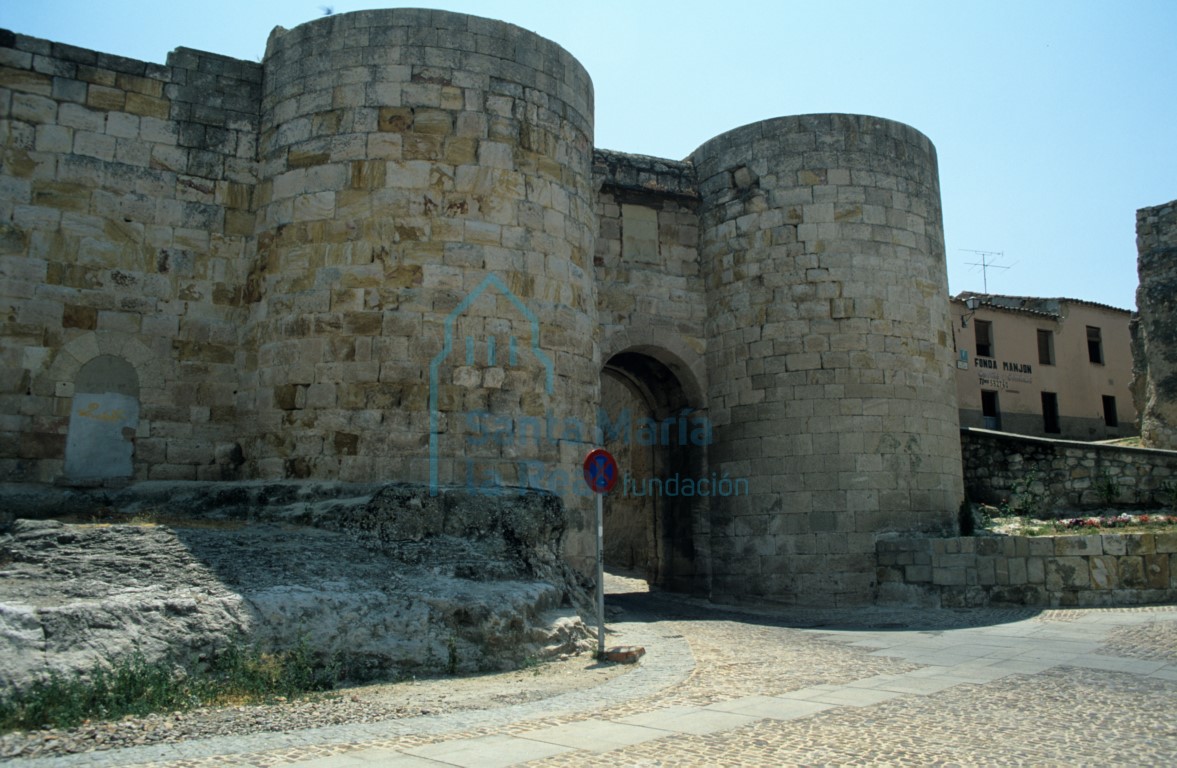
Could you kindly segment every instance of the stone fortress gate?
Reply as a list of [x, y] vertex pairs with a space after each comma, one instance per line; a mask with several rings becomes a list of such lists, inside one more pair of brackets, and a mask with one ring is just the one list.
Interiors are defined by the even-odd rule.
[[0, 373], [0, 480], [86, 484], [149, 480], [306, 479], [352, 482], [403, 481], [494, 491], [507, 485], [546, 488], [562, 495], [574, 522], [564, 550], [572, 563], [586, 567], [592, 552], [591, 506], [579, 474], [583, 454], [600, 442], [615, 451], [626, 474], [608, 501], [609, 561], [643, 570], [657, 583], [727, 599], [754, 596], [804, 604], [866, 603], [875, 589], [874, 541], [881, 532], [952, 532], [963, 493], [937, 166], [933, 144], [912, 127], [874, 117], [836, 114], [784, 117], [744, 126], [707, 141], [682, 162], [594, 149], [592, 83], [581, 65], [557, 45], [510, 24], [445, 12], [405, 9], [334, 15], [272, 34], [261, 64], [180, 48], [161, 66], [0, 32], [0, 251], [3, 363]]

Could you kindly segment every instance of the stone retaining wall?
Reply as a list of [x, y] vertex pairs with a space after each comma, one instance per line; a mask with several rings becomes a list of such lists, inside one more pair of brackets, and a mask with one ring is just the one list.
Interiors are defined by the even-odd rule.
[[1017, 509], [1036, 514], [1047, 514], [1053, 511], [1089, 509], [1116, 506], [1152, 507], [1172, 505], [1177, 495], [1177, 452], [1041, 438], [971, 428], [961, 430], [962, 455], [965, 487], [969, 500], [997, 505], [1008, 502]]
[[967, 537], [880, 540], [876, 545], [880, 603], [917, 603], [947, 607], [981, 606], [995, 604], [1062, 606], [1127, 605], [1177, 601], [1177, 532], [1156, 533], [1042, 537]]

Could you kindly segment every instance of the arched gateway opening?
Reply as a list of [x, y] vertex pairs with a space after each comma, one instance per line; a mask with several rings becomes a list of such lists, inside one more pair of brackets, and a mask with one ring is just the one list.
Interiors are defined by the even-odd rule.
[[622, 479], [604, 501], [605, 565], [642, 574], [649, 582], [671, 590], [705, 594], [709, 591], [710, 559], [707, 523], [710, 504], [706, 454], [712, 431], [700, 397], [683, 385], [690, 371], [657, 350], [634, 348], [611, 356], [604, 366], [601, 379], [601, 424], [605, 447], [617, 460]]

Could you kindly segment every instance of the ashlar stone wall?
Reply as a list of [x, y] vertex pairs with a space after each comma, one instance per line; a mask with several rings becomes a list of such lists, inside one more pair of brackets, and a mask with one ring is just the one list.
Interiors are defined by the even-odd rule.
[[[592, 426], [598, 373], [592, 270], [594, 204], [591, 193], [592, 89], [586, 72], [563, 49], [510, 25], [440, 12], [396, 11], [333, 16], [272, 35], [267, 53], [260, 159], [266, 174], [258, 189], [259, 239], [248, 299], [252, 302], [248, 336], [257, 350], [256, 371], [247, 388], [254, 392], [257, 432], [250, 454], [262, 476], [367, 478], [396, 477], [420, 482], [465, 483], [473, 471], [478, 483], [527, 485], [528, 475], [520, 461], [573, 462], [590, 437], [559, 434], [524, 444], [515, 428], [498, 430], [499, 440], [480, 440], [482, 411], [545, 420], [550, 414]], [[533, 341], [547, 357], [547, 369], [530, 356]], [[432, 467], [421, 461], [435, 448], [440, 455]], [[533, 313], [541, 337], [536, 339], [527, 313]], [[452, 444], [430, 446], [431, 434]]]
[[879, 602], [907, 604], [922, 603], [940, 607], [957, 607], [1010, 604], [1036, 606], [1099, 606], [1162, 603], [1177, 600], [1177, 532], [1044, 537], [1021, 537], [888, 538], [878, 541]]
[[114, 439], [133, 443], [133, 476], [142, 479], [217, 479], [237, 477], [241, 460], [237, 409], [238, 371], [247, 359], [238, 334], [243, 321], [242, 294], [253, 233], [252, 195], [257, 178], [256, 143], [262, 70], [259, 65], [181, 48], [163, 65], [154, 65], [6, 32], [0, 33], [0, 142], [4, 172], [0, 178], [0, 271], [5, 312], [0, 332], [0, 473], [5, 479], [49, 482], [66, 475], [84, 481], [86, 473], [65, 472], [70, 426], [118, 419], [119, 410], [73, 389], [81, 367], [103, 355], [128, 362], [137, 372], [138, 417]]
[[850, 114], [778, 118], [738, 129], [707, 142], [694, 153], [701, 197], [700, 258], [708, 304], [707, 335], [708, 401], [716, 438], [708, 459], [713, 473], [748, 480], [748, 493], [714, 498], [711, 517], [714, 592], [723, 595], [786, 595], [800, 603], [858, 602], [874, 588], [874, 541], [881, 530], [950, 532], [962, 490], [956, 400], [951, 380], [952, 355], [942, 228], [935, 151], [928, 139], [906, 125]]
[[[582, 457], [599, 440], [619, 449], [632, 481], [657, 493], [612, 499], [614, 519], [655, 582], [728, 600], [748, 595], [815, 604], [869, 601], [875, 587], [874, 540], [881, 531], [944, 532], [952, 527], [962, 490], [936, 158], [930, 141], [909, 126], [863, 115], [812, 115], [769, 120], [724, 133], [681, 162], [593, 149], [593, 86], [583, 67], [558, 45], [504, 22], [432, 10], [397, 9], [333, 15], [272, 34], [260, 65], [180, 48], [157, 66], [0, 31], [0, 480], [83, 484], [147, 480], [278, 479], [414, 482], [494, 494], [516, 485], [554, 491], [571, 512], [563, 551], [579, 567], [592, 563], [591, 499], [581, 476]], [[626, 404], [662, 426], [645, 446], [610, 443], [600, 414], [614, 427]]]

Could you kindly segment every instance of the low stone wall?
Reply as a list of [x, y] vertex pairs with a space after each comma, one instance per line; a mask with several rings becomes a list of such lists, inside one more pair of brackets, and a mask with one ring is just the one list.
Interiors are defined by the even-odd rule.
[[966, 492], [970, 500], [997, 505], [1007, 501], [1026, 512], [1047, 514], [1053, 511], [1092, 509], [1113, 506], [1155, 507], [1172, 506], [1177, 497], [1177, 451], [1149, 449], [1033, 437], [973, 428], [961, 430], [963, 468]]
[[1128, 605], [1177, 601], [1177, 532], [1044, 537], [976, 537], [887, 539], [877, 542], [879, 602], [955, 607], [1007, 604], [1038, 606], [1075, 606]]

